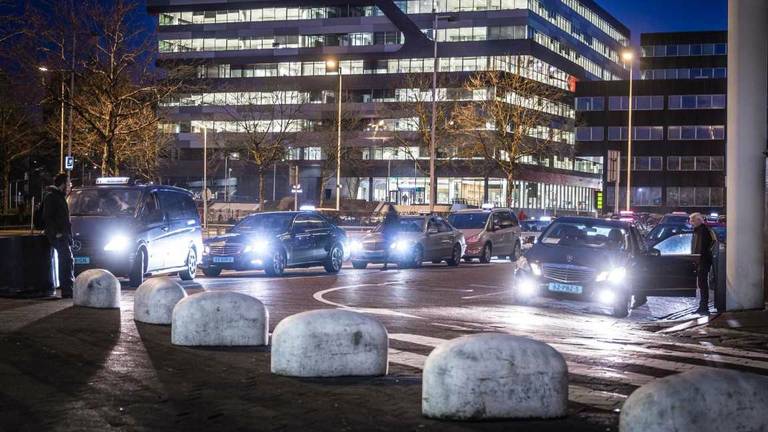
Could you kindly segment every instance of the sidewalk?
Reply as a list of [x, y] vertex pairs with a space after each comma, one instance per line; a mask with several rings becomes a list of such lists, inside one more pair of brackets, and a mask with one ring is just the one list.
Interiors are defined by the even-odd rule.
[[703, 317], [686, 321], [672, 327], [668, 327], [659, 331], [676, 336], [694, 339], [701, 343], [707, 343], [758, 351], [768, 352], [768, 308], [763, 310], [737, 312], [713, 313], [709, 318]]

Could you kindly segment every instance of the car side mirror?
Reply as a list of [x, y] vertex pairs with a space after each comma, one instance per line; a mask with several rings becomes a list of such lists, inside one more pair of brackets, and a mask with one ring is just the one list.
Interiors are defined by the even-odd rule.
[[655, 248], [651, 248], [648, 252], [648, 255], [656, 257], [661, 256], [661, 251]]
[[429, 227], [427, 233], [431, 235], [432, 234], [436, 234], [438, 233], [438, 229], [435, 227]]

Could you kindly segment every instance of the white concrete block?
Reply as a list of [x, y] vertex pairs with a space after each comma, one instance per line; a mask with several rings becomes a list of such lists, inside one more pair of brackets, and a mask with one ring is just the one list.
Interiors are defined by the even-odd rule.
[[388, 335], [384, 326], [373, 318], [356, 312], [331, 309], [324, 309], [300, 313], [284, 319], [276, 327], [272, 335], [271, 369], [274, 374], [301, 377], [377, 376], [386, 375], [388, 368]]
[[438, 346], [427, 358], [423, 374], [422, 411], [425, 416], [434, 418], [464, 420], [532, 418], [555, 418], [566, 416], [568, 393], [568, 373], [566, 363], [561, 354], [547, 344], [526, 338], [496, 333], [485, 333], [460, 337]]
[[120, 308], [121, 286], [119, 281], [113, 274], [106, 270], [98, 269], [93, 269], [85, 271], [77, 276], [74, 284], [73, 293], [73, 299], [74, 305], [94, 308], [111, 309]]
[[642, 386], [630, 395], [623, 407], [620, 417], [620, 432], [658, 432], [665, 431], [688, 432], [759, 431], [768, 431], [768, 378], [754, 374], [730, 370], [701, 369], [666, 377]]
[[134, 298], [134, 320], [142, 323], [170, 325], [172, 321], [172, 315], [173, 309], [178, 302], [187, 296], [183, 287], [177, 282], [170, 278], [151, 278], [142, 283], [136, 291]]
[[194, 346], [259, 346], [267, 344], [269, 323], [268, 312], [266, 308], [258, 299], [243, 293], [224, 291], [220, 292], [202, 292], [187, 297], [178, 302], [172, 312], [172, 341], [173, 345]]

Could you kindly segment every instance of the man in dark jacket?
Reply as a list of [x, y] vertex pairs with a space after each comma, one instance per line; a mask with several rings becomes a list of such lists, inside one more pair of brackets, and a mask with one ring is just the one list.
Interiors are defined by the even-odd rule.
[[55, 250], [58, 256], [58, 269], [59, 283], [62, 298], [71, 298], [74, 281], [74, 265], [71, 247], [72, 243], [72, 233], [68, 205], [66, 201], [66, 191], [68, 187], [68, 181], [66, 173], [60, 173], [55, 177], [53, 185], [46, 188], [42, 204], [42, 215], [44, 231], [51, 245]]
[[694, 213], [690, 215], [690, 222], [693, 227], [692, 253], [700, 255], [697, 271], [697, 284], [700, 296], [700, 305], [696, 312], [702, 315], [709, 315], [709, 275], [713, 262], [713, 250], [717, 243], [717, 238], [713, 231], [705, 224], [703, 216], [699, 213]]
[[382, 235], [384, 242], [384, 265], [382, 270], [387, 270], [390, 257], [391, 249], [397, 235], [398, 235], [400, 227], [399, 216], [394, 206], [390, 204], [387, 211], [383, 222]]

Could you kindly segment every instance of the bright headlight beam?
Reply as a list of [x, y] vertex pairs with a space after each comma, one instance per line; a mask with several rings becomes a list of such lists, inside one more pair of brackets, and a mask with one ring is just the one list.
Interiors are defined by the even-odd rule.
[[112, 237], [109, 241], [104, 247], [104, 251], [120, 251], [124, 250], [128, 247], [129, 243], [128, 237], [121, 235], [117, 235]]
[[626, 277], [626, 269], [623, 267], [618, 267], [608, 271], [604, 271], [598, 274], [595, 281], [600, 282], [607, 281], [613, 283], [618, 283], [623, 282]]
[[541, 266], [537, 263], [530, 263], [530, 267], [532, 271], [533, 274], [537, 276], [541, 276], [542, 275], [542, 271]]
[[354, 252], [361, 251], [363, 248], [363, 243], [360, 241], [351, 241], [349, 245], [350, 251]]

